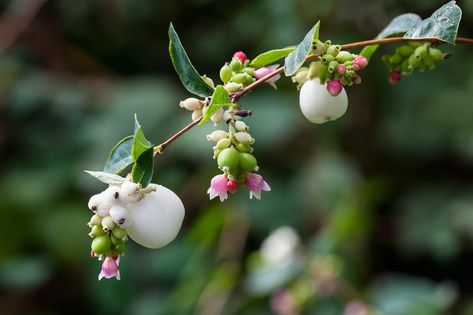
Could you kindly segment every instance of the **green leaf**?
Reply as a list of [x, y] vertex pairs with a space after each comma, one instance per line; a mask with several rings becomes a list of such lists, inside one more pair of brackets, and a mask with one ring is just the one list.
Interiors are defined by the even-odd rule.
[[151, 181], [153, 175], [154, 165], [153, 153], [154, 151], [152, 147], [150, 147], [141, 154], [135, 162], [132, 169], [132, 178], [133, 182], [141, 184], [143, 188], [147, 186]]
[[140, 157], [142, 153], [150, 148], [152, 148], [152, 144], [146, 139], [142, 130], [142, 128], [139, 122], [138, 121], [136, 113], [135, 115], [135, 127], [133, 139], [132, 154], [132, 159], [136, 162], [139, 157]]
[[296, 46], [291, 46], [284, 48], [280, 49], [276, 49], [265, 52], [261, 54], [256, 57], [251, 61], [250, 65], [256, 68], [259, 68], [273, 63], [279, 60], [280, 59], [285, 57], [290, 53], [296, 49]]
[[319, 20], [306, 35], [302, 41], [295, 50], [290, 53], [285, 59], [285, 67], [284, 71], [286, 76], [292, 76], [304, 63], [307, 56], [310, 52], [312, 48], [312, 43], [317, 40], [319, 35], [320, 22]]
[[[407, 13], [398, 16], [393, 19], [376, 37], [376, 39], [380, 39], [392, 36], [397, 35], [403, 34], [413, 29], [416, 25], [423, 20], [416, 14], [411, 13]], [[365, 47], [364, 47], [360, 54], [369, 60], [376, 51], [380, 45], [370, 45]]]
[[126, 137], [121, 140], [115, 145], [111, 151], [108, 159], [106, 163], [103, 171], [109, 173], [120, 173], [128, 166], [133, 162], [132, 154], [133, 140], [134, 136], [132, 135]]
[[451, 1], [443, 6], [432, 14], [432, 16], [419, 23], [412, 29], [405, 34], [404, 38], [420, 39], [425, 38], [436, 38], [444, 42], [454, 45], [457, 36], [459, 24], [461, 19], [462, 13], [461, 9], [457, 6], [455, 1]]
[[118, 175], [110, 173], [98, 171], [99, 172], [93, 171], [89, 171], [85, 170], [85, 172], [91, 175], [96, 178], [100, 181], [107, 184], [112, 185], [119, 185], [123, 184], [126, 180], [126, 179]]
[[214, 89], [205, 82], [190, 61], [186, 52], [182, 45], [178, 36], [171, 22], [168, 33], [170, 41], [169, 46], [169, 51], [171, 59], [175, 69], [181, 80], [185, 88], [190, 92], [201, 97], [212, 95]]
[[202, 119], [199, 124], [200, 125], [204, 124], [207, 121], [211, 118], [211, 116], [221, 108], [225, 106], [229, 106], [232, 104], [229, 93], [228, 93], [222, 85], [218, 85], [215, 90], [212, 96], [211, 101]]

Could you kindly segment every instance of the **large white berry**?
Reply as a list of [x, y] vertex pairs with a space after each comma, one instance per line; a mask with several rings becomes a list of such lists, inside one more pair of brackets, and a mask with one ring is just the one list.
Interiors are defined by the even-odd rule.
[[325, 85], [320, 84], [319, 78], [314, 78], [316, 79], [306, 81], [303, 85], [300, 91], [300, 105], [302, 112], [307, 119], [314, 123], [321, 124], [339, 118], [346, 112], [348, 104], [348, 97], [343, 87], [340, 94], [336, 96], [331, 96], [327, 90]]
[[125, 196], [131, 195], [139, 190], [139, 184], [129, 181], [125, 181], [120, 188], [120, 193]]
[[181, 227], [185, 212], [184, 207], [182, 202], [176, 194], [167, 188], [160, 185], [155, 185], [156, 191], [146, 194], [143, 199], [136, 203], [131, 204], [127, 207], [133, 224], [126, 229], [131, 239], [143, 246], [150, 248], [159, 248], [164, 246], [171, 242], [177, 235]]
[[128, 212], [124, 207], [118, 206], [114, 206], [110, 209], [109, 213], [111, 217], [115, 224], [116, 224], [122, 228], [125, 228], [130, 226], [132, 222], [132, 220]]

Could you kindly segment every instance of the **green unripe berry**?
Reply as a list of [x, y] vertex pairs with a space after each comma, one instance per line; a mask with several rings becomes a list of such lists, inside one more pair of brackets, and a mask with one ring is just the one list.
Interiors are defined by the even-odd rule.
[[240, 72], [243, 66], [242, 62], [240, 60], [233, 58], [230, 64], [230, 66], [231, 70], [235, 72]]
[[410, 66], [409, 59], [405, 59], [402, 63], [401, 66], [401, 70], [403, 74], [410, 74], [412, 72], [413, 68], [414, 67]]
[[245, 73], [244, 74], [245, 79], [243, 84], [247, 86], [248, 85], [249, 85], [254, 82], [254, 80], [253, 76], [249, 75], [251, 74]]
[[224, 138], [222, 139], [221, 139], [217, 142], [216, 147], [217, 149], [221, 150], [225, 149], [229, 147], [231, 143], [231, 140], [228, 138]]
[[251, 77], [255, 77], [255, 72], [253, 68], [247, 67], [245, 68], [243, 68], [242, 72], [243, 72], [251, 76]]
[[428, 49], [426, 45], [424, 45], [417, 48], [416, 48], [414, 53], [415, 57], [419, 60], [423, 59], [427, 54], [428, 53], [427, 49]]
[[240, 84], [244, 84], [246, 79], [245, 74], [241, 73], [239, 73], [233, 76], [232, 81]]
[[405, 58], [409, 57], [414, 51], [414, 50], [411, 46], [407, 45], [402, 45], [404, 46], [400, 46], [397, 50], [400, 55]]
[[120, 240], [125, 240], [127, 238], [127, 234], [126, 230], [122, 229], [117, 226], [112, 231], [112, 235], [116, 238]]
[[246, 152], [251, 152], [252, 150], [249, 144], [241, 143], [241, 142], [237, 144], [236, 148], [239, 152], [248, 153]]
[[308, 74], [308, 78], [311, 79], [318, 77], [322, 74], [321, 73], [325, 72], [327, 67], [320, 62], [312, 62], [309, 67]]
[[415, 48], [413, 49], [417, 48], [423, 44], [420, 42], [408, 42], [408, 45], [413, 48]]
[[235, 82], [227, 82], [224, 87], [227, 92], [231, 93], [236, 92], [242, 89], [243, 87], [243, 85]]
[[416, 54], [412, 54], [408, 59], [409, 66], [413, 69], [419, 64], [420, 59], [418, 59]]
[[257, 166], [257, 161], [255, 157], [252, 154], [248, 153], [240, 153], [240, 157], [239, 166], [240, 171], [246, 173], [246, 172], [250, 172], [255, 170]]
[[444, 55], [442, 51], [436, 48], [430, 48], [429, 51], [429, 53], [433, 60], [436, 61], [442, 60], [444, 59]]
[[105, 236], [99, 236], [97, 237], [92, 241], [91, 248], [94, 253], [99, 255], [104, 254], [110, 250], [112, 244], [110, 239], [109, 237], [104, 235]]
[[336, 57], [339, 53], [341, 50], [341, 46], [339, 45], [332, 45], [330, 46], [329, 46], [326, 52], [328, 54], [333, 55], [331, 56]]
[[326, 55], [323, 55], [321, 59], [322, 63], [326, 65], [330, 63], [330, 62], [334, 60], [334, 56], [333, 56], [329, 54], [324, 54]]
[[90, 234], [89, 232], [89, 236], [94, 237], [105, 235], [105, 234], [101, 226], [99, 225], [94, 225], [92, 228]]
[[403, 59], [401, 55], [399, 54], [395, 54], [389, 57], [389, 62], [392, 64], [396, 65], [402, 63]]
[[220, 70], [220, 78], [222, 81], [222, 82], [226, 83], [231, 80], [232, 76], [232, 71], [229, 65], [227, 64], [225, 64]]
[[327, 69], [329, 73], [333, 73], [338, 66], [340, 64], [335, 60], [334, 60], [330, 62]]
[[239, 155], [238, 151], [234, 148], [227, 148], [223, 150], [222, 150], [218, 156], [217, 163], [218, 163], [218, 167], [223, 170], [227, 170], [235, 169], [238, 167], [239, 161]]

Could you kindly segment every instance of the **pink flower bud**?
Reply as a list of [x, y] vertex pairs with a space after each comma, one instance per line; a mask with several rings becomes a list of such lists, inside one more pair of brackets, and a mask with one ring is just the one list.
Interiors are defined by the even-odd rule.
[[[260, 69], [255, 70], [255, 75], [256, 79], [260, 79], [271, 73], [277, 69], [278, 67], [278, 65], [270, 65], [272, 66], [267, 66], [259, 68]], [[276, 89], [275, 82], [280, 79], [280, 75], [278, 74], [266, 80], [265, 82], [269, 84]]]
[[401, 80], [402, 76], [401, 72], [399, 71], [391, 71], [388, 77], [389, 83], [394, 85], [398, 83]]
[[353, 83], [356, 84], [361, 84], [362, 81], [361, 76], [360, 77], [357, 73], [353, 80]]
[[365, 57], [361, 56], [356, 56], [352, 62], [352, 66], [354, 70], [360, 70], [366, 67], [368, 63], [368, 61]]
[[232, 193], [236, 191], [238, 187], [238, 183], [234, 180], [230, 180], [228, 181], [226, 186], [227, 186], [228, 191]]
[[341, 80], [334, 79], [332, 80], [330, 80], [327, 84], [327, 90], [331, 96], [336, 96], [340, 94], [342, 90], [343, 87], [340, 81]]
[[241, 61], [243, 64], [247, 59], [247, 58], [246, 54], [242, 51], [238, 51], [234, 53], [233, 58], [237, 59]]
[[344, 74], [346, 71], [346, 67], [343, 65], [338, 65], [336, 69], [337, 72], [341, 74]]

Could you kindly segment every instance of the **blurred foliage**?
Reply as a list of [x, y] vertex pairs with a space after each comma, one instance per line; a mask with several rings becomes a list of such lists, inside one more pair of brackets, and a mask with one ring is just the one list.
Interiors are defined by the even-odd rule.
[[[362, 73], [364, 84], [348, 90], [350, 105], [347, 114], [335, 122], [318, 127], [307, 122], [299, 112], [297, 91], [289, 80], [279, 80], [277, 93], [265, 85], [241, 100], [242, 107], [251, 108], [254, 114], [248, 121], [255, 139], [255, 155], [273, 191], [263, 194], [262, 201], [249, 200], [246, 191], [239, 191], [226, 202], [209, 201], [206, 192], [211, 177], [217, 173], [210, 145], [204, 137], [213, 127], [209, 124], [186, 134], [156, 161], [154, 181], [173, 189], [183, 200], [187, 210], [184, 226], [177, 240], [161, 250], [148, 250], [129, 243], [127, 255], [121, 260], [122, 281], [97, 281], [100, 264], [89, 256], [86, 200], [103, 185], [84, 173], [83, 169], [101, 170], [113, 144], [133, 131], [133, 113], [137, 113], [149, 139], [159, 144], [191, 119], [177, 104], [189, 95], [179, 82], [167, 53], [167, 27], [172, 20], [190, 57], [199, 71], [215, 78], [222, 63], [236, 50], [244, 50], [250, 57], [269, 49], [295, 44], [319, 18], [321, 22], [321, 38], [343, 43], [374, 37], [393, 16], [406, 12], [416, 12], [424, 18], [444, 3], [438, 0], [425, 2], [358, 0], [351, 1], [267, 0], [228, 2], [205, 0], [162, 1], [140, 0], [78, 1], [52, 0], [46, 2], [17, 40], [0, 55], [0, 152], [2, 158], [0, 207], [3, 218], [0, 222], [0, 314], [127, 314], [131, 315], [184, 314], [291, 314], [402, 315], [473, 314], [473, 289], [471, 273], [473, 230], [473, 86], [471, 46], [445, 47], [454, 55], [435, 69], [404, 78], [398, 86], [390, 86], [379, 53]], [[269, 263], [259, 249], [264, 239], [279, 226], [291, 226], [301, 241], [290, 253], [288, 261]], [[458, 1], [464, 12], [459, 35], [473, 37], [473, 0]], [[12, 1], [2, 1], [1, 8], [6, 9]], [[390, 53], [395, 46], [379, 49]]]

